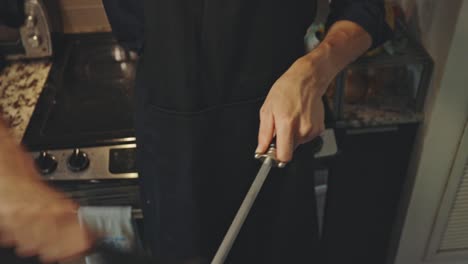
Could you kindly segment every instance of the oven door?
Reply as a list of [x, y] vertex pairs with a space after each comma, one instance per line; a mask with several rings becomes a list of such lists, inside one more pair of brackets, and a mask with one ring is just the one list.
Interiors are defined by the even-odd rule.
[[[112, 210], [113, 207], [131, 207], [132, 213], [132, 219], [131, 223], [133, 231], [133, 246], [136, 251], [144, 250], [143, 242], [145, 233], [143, 228], [143, 214], [141, 208], [141, 204], [138, 179], [115, 179], [111, 180], [100, 180], [78, 181], [55, 181], [49, 182], [83, 207], [89, 206], [102, 208], [104, 210]], [[119, 227], [115, 227], [116, 222], [105, 223], [107, 218], [100, 216], [94, 220], [94, 224], [98, 223], [98, 226], [91, 227], [100, 230], [104, 227], [106, 230], [115, 228], [119, 229]], [[121, 244], [119, 242], [120, 237], [115, 237], [115, 233], [105, 235], [106, 243], [116, 243], [117, 248]], [[63, 262], [59, 264], [86, 264], [85, 256], [72, 262]], [[124, 229], [118, 231], [124, 232]]]
[[[101, 206], [99, 207], [130, 206], [132, 209], [132, 216], [134, 225], [135, 241], [137, 247], [142, 247], [141, 242], [144, 238], [143, 223], [143, 216], [140, 208], [140, 197], [138, 183], [138, 179], [127, 179], [125, 180], [100, 180], [78, 181], [53, 181], [49, 183], [60, 190], [64, 192], [70, 197], [76, 201], [82, 206]], [[13, 249], [6, 249], [0, 248], [0, 263], [11, 264], [41, 264], [36, 258], [30, 258], [24, 259], [16, 256]], [[70, 262], [64, 262], [59, 264], [86, 264], [85, 258], [83, 257]]]
[[132, 207], [132, 217], [137, 225], [135, 230], [137, 234], [143, 234], [142, 229], [142, 223], [143, 215], [141, 207], [141, 203], [138, 179], [116, 179], [112, 180], [100, 180], [78, 181], [58, 181], [48, 182], [65, 193], [69, 197], [81, 206], [87, 206], [112, 207], [116, 206], [121, 207]]
[[24, 54], [25, 50], [22, 44], [20, 28], [24, 23], [25, 19], [24, 5], [24, 1], [16, 1], [0, 0], [0, 55], [5, 56], [15, 54]]
[[18, 56], [21, 54], [25, 54], [25, 50], [23, 46], [21, 38], [21, 34], [19, 28], [14, 28], [0, 23], [0, 53], [2, 57], [10, 57]]

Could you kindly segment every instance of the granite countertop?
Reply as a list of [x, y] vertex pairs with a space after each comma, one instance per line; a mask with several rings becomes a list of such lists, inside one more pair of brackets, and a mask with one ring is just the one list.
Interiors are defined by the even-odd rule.
[[423, 121], [423, 114], [416, 112], [409, 108], [402, 107], [397, 109], [393, 108], [378, 107], [374, 107], [366, 105], [352, 105], [344, 104], [345, 109], [343, 119], [337, 122], [338, 127], [358, 128], [367, 127], [375, 127], [397, 125], [417, 123]]
[[51, 62], [48, 60], [40, 60], [38, 61], [16, 61], [10, 63], [0, 71], [0, 115], [9, 127], [12, 135], [17, 142], [20, 143], [28, 125], [36, 104], [46, 81], [51, 67]]

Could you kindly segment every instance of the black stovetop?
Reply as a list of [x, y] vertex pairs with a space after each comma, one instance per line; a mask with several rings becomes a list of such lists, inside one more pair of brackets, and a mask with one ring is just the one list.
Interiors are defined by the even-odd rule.
[[134, 137], [133, 120], [133, 101], [135, 70], [137, 63], [137, 55], [127, 51], [118, 45], [110, 33], [62, 35], [55, 37], [55, 51], [54, 62], [50, 74], [24, 137], [23, 142], [29, 149], [34, 150], [91, 146], [127, 141]]

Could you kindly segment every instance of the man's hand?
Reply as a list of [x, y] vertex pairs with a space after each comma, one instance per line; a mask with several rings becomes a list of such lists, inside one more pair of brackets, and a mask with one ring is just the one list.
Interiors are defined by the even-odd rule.
[[293, 152], [296, 147], [311, 140], [324, 130], [324, 112], [322, 98], [328, 86], [337, 73], [349, 63], [366, 51], [370, 47], [372, 40], [369, 34], [357, 24], [349, 21], [339, 21], [331, 27], [324, 41], [313, 51], [295, 62], [273, 85], [260, 111], [260, 128], [258, 138], [258, 146], [255, 153], [264, 153], [276, 135], [277, 159], [285, 163], [292, 159]]
[[53, 262], [70, 258], [80, 255], [89, 249], [92, 243], [91, 235], [79, 224], [76, 212], [77, 205], [60, 193], [46, 185], [37, 174], [34, 168], [33, 163], [29, 156], [25, 153], [5, 135], [5, 131], [0, 122], [0, 137], [2, 141], [0, 145], [0, 247], [14, 247], [19, 256], [38, 256], [44, 262]]

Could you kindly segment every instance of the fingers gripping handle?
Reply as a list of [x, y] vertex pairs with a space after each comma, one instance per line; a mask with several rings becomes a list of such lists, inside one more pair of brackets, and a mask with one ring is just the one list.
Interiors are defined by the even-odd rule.
[[[259, 153], [257, 153], [255, 154], [255, 158], [258, 159], [263, 162], [267, 159], [271, 159], [272, 163], [272, 166], [283, 168], [285, 167], [287, 163], [279, 161], [276, 157], [276, 145], [275, 143], [271, 143], [269, 148], [267, 152], [263, 154]], [[275, 139], [272, 141], [275, 142]]]

